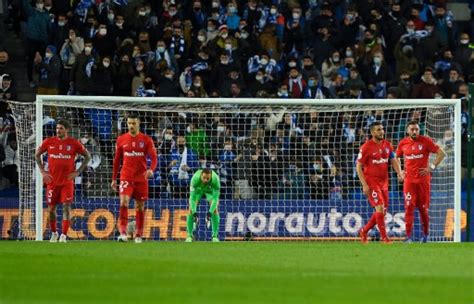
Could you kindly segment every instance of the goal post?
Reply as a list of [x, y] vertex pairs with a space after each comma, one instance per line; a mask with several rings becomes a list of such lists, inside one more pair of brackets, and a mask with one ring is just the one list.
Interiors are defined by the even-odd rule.
[[[20, 199], [19, 216], [21, 232], [26, 239], [44, 240], [47, 229], [42, 177], [34, 161], [34, 150], [46, 137], [54, 135], [54, 123], [60, 117], [71, 121], [71, 135], [76, 138], [86, 137], [95, 143], [95, 167], [75, 181], [77, 189], [71, 215], [73, 219], [69, 236], [73, 239], [113, 239], [117, 234], [116, 224], [118, 203], [118, 196], [107, 188], [110, 183], [115, 138], [125, 131], [124, 120], [129, 112], [137, 113], [142, 122], [142, 131], [154, 139], [161, 161], [150, 186], [150, 198], [146, 205], [145, 232], [147, 238], [161, 240], [182, 240], [185, 235], [183, 220], [187, 211], [187, 178], [205, 163], [222, 176], [223, 188], [219, 210], [221, 214], [220, 235], [223, 240], [357, 240], [357, 231], [368, 219], [372, 210], [360, 190], [360, 184], [354, 173], [356, 152], [368, 134], [367, 126], [370, 121], [383, 119], [387, 137], [396, 147], [404, 132], [402, 127], [412, 115], [418, 115], [424, 132], [440, 144], [448, 146], [448, 154], [443, 166], [433, 173], [430, 234], [430, 241], [461, 241], [461, 141], [461, 100], [416, 100], [412, 99], [356, 100], [352, 99], [318, 100], [297, 99], [157, 98], [82, 96], [56, 96], [38, 95], [35, 103], [11, 103], [17, 129], [20, 154]], [[390, 208], [386, 220], [390, 236], [397, 240], [404, 237], [404, 211], [402, 190], [391, 172], [390, 177]], [[210, 236], [204, 223], [207, 202], [202, 201], [198, 209], [200, 220], [196, 239], [203, 240]], [[178, 167], [170, 169], [164, 164], [169, 156], [182, 164]], [[167, 152], [165, 136], [168, 129], [172, 136], [173, 147]], [[183, 151], [178, 148], [180, 140], [186, 141], [187, 156], [183, 162]], [[420, 231], [418, 215], [416, 216], [415, 232]], [[183, 163], [190, 168], [188, 173], [181, 169]], [[444, 140], [450, 133], [453, 139], [449, 142]], [[377, 237], [377, 231], [373, 231], [372, 237]], [[323, 167], [318, 175], [316, 168]]]

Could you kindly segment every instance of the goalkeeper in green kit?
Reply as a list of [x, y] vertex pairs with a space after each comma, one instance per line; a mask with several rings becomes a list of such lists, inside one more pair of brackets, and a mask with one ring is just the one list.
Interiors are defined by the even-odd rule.
[[218, 174], [209, 169], [203, 169], [197, 171], [193, 176], [191, 180], [189, 204], [189, 213], [187, 216], [187, 235], [186, 242], [192, 242], [195, 227], [195, 223], [197, 223], [197, 206], [202, 196], [205, 195], [210, 205], [209, 211], [206, 219], [208, 223], [210, 221], [212, 228], [212, 242], [219, 242], [218, 235], [220, 217], [217, 209], [219, 201], [220, 191], [220, 180]]

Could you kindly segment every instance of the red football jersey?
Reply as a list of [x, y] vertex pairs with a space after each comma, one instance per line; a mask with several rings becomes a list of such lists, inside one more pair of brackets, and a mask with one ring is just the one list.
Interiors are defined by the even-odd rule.
[[368, 185], [372, 189], [388, 190], [388, 169], [391, 156], [394, 150], [390, 142], [386, 140], [382, 140], [379, 144], [373, 140], [369, 140], [361, 146], [358, 157], [358, 162], [363, 165], [364, 176]]
[[415, 141], [409, 137], [402, 139], [399, 143], [396, 154], [398, 158], [404, 156], [405, 163], [406, 179], [404, 180], [411, 182], [416, 182], [424, 179], [428, 179], [431, 177], [429, 175], [425, 176], [420, 176], [420, 168], [427, 168], [428, 166], [429, 157], [430, 153], [437, 153], [439, 146], [434, 143], [432, 139], [426, 136], [419, 135]]
[[67, 176], [75, 171], [75, 162], [76, 154], [82, 154], [85, 150], [84, 146], [76, 139], [68, 137], [62, 140], [58, 137], [51, 137], [44, 140], [39, 148], [42, 153], [48, 152], [48, 171], [52, 177], [51, 185], [59, 186], [73, 183], [73, 180], [68, 180]]
[[144, 175], [147, 169], [147, 156], [149, 156], [151, 160], [150, 169], [154, 171], [157, 165], [157, 156], [153, 142], [153, 140], [148, 136], [142, 133], [138, 133], [135, 137], [131, 136], [129, 132], [117, 137], [116, 150], [113, 167], [113, 180], [116, 180], [121, 159], [123, 159], [122, 168], [120, 172], [120, 180], [139, 182], [146, 182], [146, 179]]

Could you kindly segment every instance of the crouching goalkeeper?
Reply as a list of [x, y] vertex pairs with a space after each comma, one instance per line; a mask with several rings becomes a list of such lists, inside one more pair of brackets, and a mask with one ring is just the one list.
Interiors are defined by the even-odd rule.
[[186, 242], [192, 242], [195, 228], [197, 221], [197, 206], [202, 196], [205, 194], [210, 206], [206, 220], [211, 223], [212, 229], [212, 242], [219, 242], [218, 234], [220, 218], [217, 207], [218, 207], [221, 186], [219, 176], [213, 171], [209, 169], [203, 169], [197, 171], [193, 176], [191, 180], [189, 204], [189, 213], [187, 216], [187, 235]]

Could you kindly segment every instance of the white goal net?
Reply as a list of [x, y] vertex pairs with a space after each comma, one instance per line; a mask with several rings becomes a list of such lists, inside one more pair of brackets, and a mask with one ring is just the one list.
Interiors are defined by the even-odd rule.
[[[359, 147], [371, 136], [368, 127], [374, 121], [382, 121], [387, 139], [396, 147], [405, 134], [406, 122], [418, 119], [423, 134], [427, 135], [446, 150], [448, 156], [432, 176], [430, 216], [430, 241], [459, 241], [460, 176], [459, 103], [445, 100], [317, 100], [146, 98], [58, 96], [38, 96], [36, 103], [12, 103], [20, 152], [20, 204], [19, 209], [20, 229], [24, 238], [41, 240], [50, 236], [43, 186], [34, 161], [34, 150], [44, 138], [55, 135], [55, 124], [60, 117], [71, 122], [70, 135], [80, 140], [91, 153], [92, 160], [85, 171], [75, 181], [75, 197], [71, 212], [72, 222], [68, 235], [70, 239], [89, 240], [112, 240], [118, 235], [117, 223], [119, 203], [118, 196], [110, 187], [116, 137], [127, 131], [126, 118], [131, 113], [137, 114], [141, 121], [141, 131], [153, 138], [159, 157], [159, 164], [149, 185], [149, 199], [146, 203], [144, 237], [153, 240], [183, 240], [186, 236], [186, 221], [190, 177], [198, 168], [209, 167], [219, 174], [222, 186], [219, 210], [221, 218], [219, 236], [221, 240], [356, 240], [358, 231], [367, 221], [373, 210], [362, 193], [355, 169]], [[390, 175], [390, 205], [385, 218], [388, 236], [396, 240], [405, 237], [404, 209], [402, 187], [391, 170]], [[208, 240], [211, 234], [204, 221], [208, 208], [207, 202], [203, 201], [198, 206], [199, 223], [196, 234], [197, 240]], [[415, 214], [414, 237], [420, 236], [419, 217]], [[129, 213], [132, 231], [135, 212], [132, 202]], [[374, 228], [369, 236], [377, 239], [378, 233]], [[77, 166], [83, 161], [78, 157]]]

